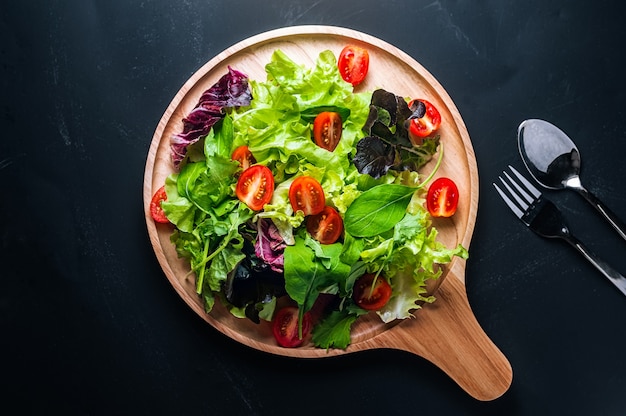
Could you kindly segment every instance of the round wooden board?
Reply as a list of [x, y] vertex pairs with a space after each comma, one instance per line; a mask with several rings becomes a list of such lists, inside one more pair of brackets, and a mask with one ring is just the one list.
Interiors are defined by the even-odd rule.
[[[497, 397], [505, 391], [510, 383], [510, 364], [486, 336], [476, 321], [466, 299], [464, 283], [465, 261], [456, 257], [447, 267], [436, 291], [437, 301], [416, 312], [416, 318], [386, 325], [374, 314], [359, 319], [353, 329], [351, 345], [345, 350], [336, 349], [326, 350], [307, 345], [296, 349], [288, 349], [277, 346], [267, 323], [255, 324], [246, 319], [235, 318], [218, 303], [210, 314], [205, 313], [201, 299], [195, 292], [195, 276], [189, 273], [189, 265], [178, 257], [170, 239], [172, 227], [154, 223], [150, 216], [149, 205], [151, 197], [174, 169], [170, 159], [169, 138], [182, 129], [182, 119], [192, 110], [201, 94], [227, 72], [229, 66], [246, 74], [252, 79], [266, 80], [265, 66], [276, 49], [281, 49], [294, 61], [308, 67], [313, 66], [320, 52], [331, 49], [337, 57], [343, 47], [349, 43], [364, 46], [370, 53], [370, 67], [366, 80], [354, 91], [371, 91], [382, 88], [401, 96], [429, 99], [439, 110], [443, 119], [440, 134], [444, 149], [444, 159], [436, 175], [451, 177], [461, 190], [457, 213], [451, 218], [434, 221], [441, 241], [450, 248], [460, 243], [469, 248], [476, 218], [478, 201], [478, 175], [475, 157], [468, 133], [461, 117], [451, 98], [433, 76], [415, 60], [397, 48], [377, 38], [349, 29], [325, 26], [297, 26], [267, 32], [247, 39], [225, 50], [200, 68], [183, 86], [173, 99], [156, 128], [147, 158], [144, 180], [144, 209], [150, 240], [165, 274], [176, 291], [197, 314], [218, 330], [237, 341], [256, 349], [279, 355], [309, 358], [326, 357], [374, 348], [395, 348], [412, 352], [434, 362], [476, 398], [486, 400]], [[436, 333], [443, 339], [431, 338]]]

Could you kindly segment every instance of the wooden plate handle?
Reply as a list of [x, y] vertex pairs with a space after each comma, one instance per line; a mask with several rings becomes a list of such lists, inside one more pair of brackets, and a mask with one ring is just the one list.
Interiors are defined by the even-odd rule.
[[428, 360], [440, 368], [470, 395], [479, 400], [486, 401], [498, 398], [508, 390], [512, 381], [512, 368], [507, 359], [482, 329], [469, 305], [464, 282], [464, 261], [463, 266], [450, 271], [436, 293], [437, 300], [417, 312], [415, 319], [405, 320], [392, 331], [394, 339], [390, 344], [396, 348], [416, 354]]

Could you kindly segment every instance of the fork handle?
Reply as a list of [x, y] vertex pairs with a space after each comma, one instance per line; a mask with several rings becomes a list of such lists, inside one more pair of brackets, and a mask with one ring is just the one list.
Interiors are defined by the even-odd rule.
[[609, 264], [602, 260], [592, 252], [576, 238], [570, 234], [564, 237], [564, 239], [580, 252], [587, 260], [607, 278], [626, 296], [626, 278], [618, 272], [612, 268]]
[[599, 199], [593, 194], [586, 189], [581, 186], [581, 187], [574, 188], [592, 205], [604, 216], [623, 239], [626, 240], [626, 225]]

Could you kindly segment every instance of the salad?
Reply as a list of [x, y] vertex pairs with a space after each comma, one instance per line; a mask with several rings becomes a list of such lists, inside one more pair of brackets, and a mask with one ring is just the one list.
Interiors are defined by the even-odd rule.
[[[182, 131], [171, 138], [171, 157], [175, 168], [152, 198], [151, 213], [155, 221], [173, 225], [171, 240], [179, 256], [188, 260], [207, 314], [219, 300], [235, 316], [256, 322], [271, 321], [276, 340], [280, 346], [296, 347], [309, 340], [319, 348], [346, 348], [350, 343], [350, 328], [361, 315], [375, 312], [383, 322], [409, 318], [422, 303], [436, 300], [426, 292], [426, 281], [441, 277], [441, 265], [449, 263], [455, 255], [467, 259], [468, 251], [461, 245], [449, 249], [437, 240], [437, 231], [431, 224], [432, 216], [453, 216], [459, 196], [454, 181], [443, 177], [431, 182], [443, 156], [443, 143], [437, 132], [441, 119], [435, 107], [425, 99], [406, 99], [383, 89], [358, 93], [353, 90], [367, 75], [369, 57], [366, 50], [349, 44], [337, 58], [329, 49], [320, 53], [312, 69], [299, 65], [277, 49], [266, 66], [267, 80], [254, 80], [232, 67], [217, 83], [203, 93], [194, 109], [184, 118]], [[425, 176], [418, 170], [434, 157], [438, 160], [434, 169]]]

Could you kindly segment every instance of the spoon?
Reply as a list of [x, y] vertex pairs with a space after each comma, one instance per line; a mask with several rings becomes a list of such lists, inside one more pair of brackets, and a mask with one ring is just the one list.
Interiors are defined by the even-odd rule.
[[591, 192], [584, 188], [579, 177], [581, 162], [580, 154], [575, 144], [564, 132], [554, 125], [546, 121], [537, 119], [529, 119], [522, 122], [518, 128], [518, 145], [521, 156], [528, 170], [537, 182], [549, 189], [570, 189], [579, 193], [605, 217], [622, 238], [626, 240], [626, 225], [595, 196]]

